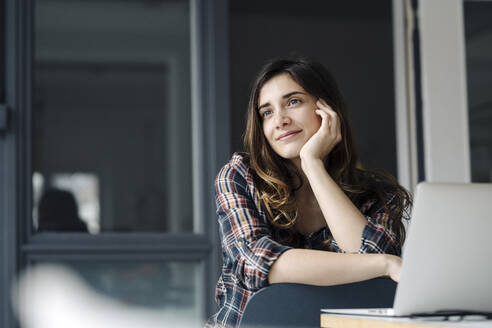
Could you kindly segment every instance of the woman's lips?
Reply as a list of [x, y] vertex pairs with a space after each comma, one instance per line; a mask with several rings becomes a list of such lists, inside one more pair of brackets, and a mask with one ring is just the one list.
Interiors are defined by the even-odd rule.
[[277, 138], [277, 141], [283, 141], [291, 138], [299, 134], [302, 130], [298, 130], [296, 131], [290, 131], [281, 135]]

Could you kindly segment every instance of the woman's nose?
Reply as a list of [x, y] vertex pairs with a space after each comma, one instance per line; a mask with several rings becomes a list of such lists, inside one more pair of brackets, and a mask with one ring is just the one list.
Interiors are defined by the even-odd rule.
[[276, 115], [276, 125], [277, 127], [281, 127], [288, 126], [291, 122], [291, 120], [289, 116], [287, 115], [282, 111], [278, 111]]

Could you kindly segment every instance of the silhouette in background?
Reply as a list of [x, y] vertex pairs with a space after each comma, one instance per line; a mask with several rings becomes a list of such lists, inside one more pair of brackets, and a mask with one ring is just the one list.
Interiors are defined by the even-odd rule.
[[78, 217], [78, 206], [72, 192], [56, 189], [48, 189], [42, 196], [39, 203], [38, 212], [39, 222], [38, 231], [78, 232], [88, 232], [87, 225]]

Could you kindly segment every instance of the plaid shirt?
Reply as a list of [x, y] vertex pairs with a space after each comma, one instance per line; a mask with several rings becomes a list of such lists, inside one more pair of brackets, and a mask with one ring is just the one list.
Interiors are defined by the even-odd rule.
[[[219, 311], [208, 320], [205, 327], [237, 327], [248, 300], [258, 291], [262, 288], [268, 286], [268, 274], [272, 265], [281, 254], [292, 247], [283, 245], [273, 239], [273, 229], [260, 205], [249, 167], [247, 154], [235, 153], [230, 161], [220, 171], [216, 179], [216, 202], [222, 248], [223, 265], [222, 272], [216, 287], [216, 300], [219, 305]], [[371, 201], [364, 204], [359, 208], [368, 221], [361, 236], [362, 242], [358, 253], [386, 253], [400, 255], [401, 251], [398, 234], [393, 231], [387, 214], [382, 206], [377, 206], [376, 201]], [[317, 249], [338, 252], [343, 252], [336, 243], [328, 227], [325, 227], [305, 237], [304, 244], [305, 248]], [[329, 240], [328, 244], [322, 242]]]

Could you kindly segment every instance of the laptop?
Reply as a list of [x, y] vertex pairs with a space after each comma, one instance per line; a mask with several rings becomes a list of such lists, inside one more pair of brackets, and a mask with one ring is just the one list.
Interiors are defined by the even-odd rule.
[[492, 183], [434, 183], [424, 182], [417, 185], [408, 235], [402, 254], [403, 259], [400, 278], [396, 291], [393, 308], [383, 309], [322, 309], [322, 313], [374, 316], [385, 316], [404, 317], [445, 313], [492, 313]]

